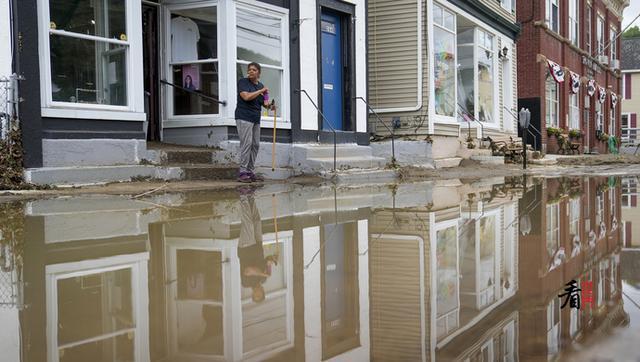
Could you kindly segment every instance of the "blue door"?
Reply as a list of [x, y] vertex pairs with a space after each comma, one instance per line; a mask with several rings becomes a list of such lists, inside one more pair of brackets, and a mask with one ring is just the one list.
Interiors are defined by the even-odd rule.
[[[323, 94], [322, 112], [335, 130], [343, 130], [343, 76], [342, 69], [343, 65], [342, 54], [342, 37], [340, 17], [332, 13], [323, 11], [321, 18], [322, 78], [322, 96]], [[323, 122], [323, 129], [331, 129], [327, 125]]]

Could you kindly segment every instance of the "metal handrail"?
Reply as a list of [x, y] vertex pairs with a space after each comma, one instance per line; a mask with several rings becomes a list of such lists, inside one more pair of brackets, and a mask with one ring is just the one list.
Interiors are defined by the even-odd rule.
[[309, 95], [306, 90], [302, 89], [296, 89], [293, 91], [300, 93], [304, 93], [309, 100], [325, 122], [323, 124], [327, 124], [333, 133], [334, 143], [334, 152], [333, 159], [334, 157], [333, 166], [333, 172], [335, 173], [337, 169], [336, 167], [337, 139], [337, 133], [335, 129], [328, 120], [325, 116], [320, 110], [313, 100]]
[[202, 98], [215, 102], [224, 106], [226, 106], [228, 102], [224, 101], [221, 101], [213, 97], [205, 95], [200, 92], [188, 89], [173, 83], [169, 82], [165, 80], [161, 79], [160, 83], [179, 89], [188, 93], [194, 94]]
[[534, 140], [534, 149], [536, 149], [537, 143], [537, 136], [532, 132], [531, 131], [531, 130], [527, 128], [527, 132], [531, 135], [533, 136]]
[[[484, 138], [484, 133], [485, 135], [484, 128], [484, 124], [480, 121], [476, 119], [474, 115], [473, 115], [463, 106], [460, 103], [456, 102], [458, 109], [460, 109], [459, 113], [462, 112], [462, 113], [467, 115], [470, 119], [479, 124], [481, 128], [482, 138]], [[470, 127], [470, 121], [469, 123], [469, 129]]]
[[392, 151], [392, 157], [391, 161], [394, 166], [396, 164], [395, 151], [395, 132], [387, 125], [385, 121], [381, 119], [381, 118], [370, 105], [363, 97], [356, 97], [353, 99], [359, 99], [363, 101], [371, 113], [373, 113], [377, 120], [383, 124], [385, 128], [389, 131], [391, 135]]
[[[538, 150], [537, 149], [537, 136], [529, 129], [532, 129], [536, 131], [541, 138], [542, 136], [541, 132], [533, 125], [531, 123], [527, 128], [528, 133], [532, 135], [534, 138], [534, 149]], [[510, 109], [506, 106], [502, 107], [517, 121], [519, 120], [517, 116], [513, 113], [511, 109]]]

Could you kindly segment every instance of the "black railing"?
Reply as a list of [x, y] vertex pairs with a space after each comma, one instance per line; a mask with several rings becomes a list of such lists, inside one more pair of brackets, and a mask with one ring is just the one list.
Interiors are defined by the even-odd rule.
[[473, 115], [464, 107], [459, 103], [457, 103], [458, 108], [460, 109], [459, 113], [462, 112], [461, 114], [466, 115], [472, 120], [480, 125], [482, 137], [483, 140], [484, 138], [484, 133], [485, 135], [484, 128], [484, 124], [480, 121], [476, 119], [474, 115]]
[[169, 82], [165, 80], [160, 80], [160, 83], [179, 89], [188, 93], [196, 95], [200, 97], [214, 102], [222, 105], [224, 106], [228, 105], [226, 101], [221, 101], [215, 98], [201, 93], [201, 92], [185, 88], [176, 84]]
[[381, 119], [381, 118], [370, 105], [363, 97], [355, 97], [356, 100], [359, 99], [363, 101], [367, 107], [370, 112], [376, 117], [377, 121], [383, 124], [385, 128], [389, 131], [391, 135], [392, 153], [392, 157], [391, 161], [394, 166], [396, 165], [395, 150], [395, 132], [389, 127], [385, 121]]
[[325, 116], [320, 110], [313, 100], [309, 95], [306, 90], [302, 89], [295, 89], [295, 92], [304, 93], [314, 107], [321, 116], [323, 120], [323, 125], [327, 124], [333, 133], [334, 148], [333, 163], [333, 172], [335, 173], [337, 169], [336, 165], [337, 141], [337, 133], [335, 129], [328, 120]]

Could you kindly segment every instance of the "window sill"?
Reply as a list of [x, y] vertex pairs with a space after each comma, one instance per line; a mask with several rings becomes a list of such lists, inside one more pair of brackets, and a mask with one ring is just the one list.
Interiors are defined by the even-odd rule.
[[143, 112], [119, 111], [101, 110], [76, 109], [64, 108], [45, 108], [41, 108], [41, 116], [47, 118], [62, 118], [79, 119], [102, 120], [133, 121], [141, 122], [146, 120], [146, 114]]

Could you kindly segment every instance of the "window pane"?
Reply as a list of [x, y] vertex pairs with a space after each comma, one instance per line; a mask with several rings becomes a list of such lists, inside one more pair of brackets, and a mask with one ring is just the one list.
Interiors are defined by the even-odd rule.
[[[211, 62], [213, 63], [176, 65], [172, 67], [173, 71], [173, 82], [178, 85], [204, 95], [219, 99], [219, 75], [217, 62]], [[174, 111], [174, 115], [218, 114], [219, 110], [219, 104], [211, 100], [201, 97], [196, 94], [176, 88], [173, 89]]]
[[239, 60], [254, 62], [278, 66], [282, 66], [282, 59], [281, 18], [270, 16], [264, 13], [258, 13], [239, 8], [237, 11], [237, 56]]
[[60, 362], [90, 361], [95, 362], [126, 361], [135, 361], [134, 348], [134, 335], [126, 333], [105, 339], [80, 345], [66, 349], [60, 350]]
[[223, 314], [222, 307], [213, 305], [188, 302], [178, 302], [176, 307], [177, 311], [177, 337], [178, 351], [182, 353], [211, 356], [215, 355], [219, 356], [224, 354], [224, 343]]
[[440, 28], [434, 26], [434, 48], [435, 64], [434, 71], [435, 93], [435, 110], [438, 115], [454, 117], [456, 99], [455, 94], [455, 55], [454, 51], [455, 43], [455, 35]]
[[125, 0], [96, 0], [92, 1], [66, 0], [50, 0], [50, 21], [54, 23], [57, 30], [63, 30], [78, 33], [100, 36], [108, 38], [112, 38], [121, 39], [121, 35], [126, 35], [126, 23]]
[[132, 303], [132, 277], [131, 268], [57, 280], [58, 308], [58, 344], [62, 345], [127, 329], [134, 327]]
[[217, 59], [217, 7], [202, 7], [204, 8], [187, 9], [172, 12], [171, 28], [172, 58], [172, 63], [185, 62], [207, 59]]
[[494, 99], [493, 68], [493, 53], [490, 51], [482, 48], [478, 48], [478, 89], [479, 93], [478, 102], [479, 120], [483, 122], [493, 122], [494, 105], [493, 103]]
[[[459, 65], [458, 70], [458, 102], [463, 109], [471, 115], [475, 117], [475, 99], [474, 86], [475, 78], [474, 55], [473, 53], [474, 49], [473, 45], [458, 46], [458, 61]], [[473, 28], [464, 33], [474, 33]]]
[[[278, 116], [279, 118], [282, 114], [282, 95], [283, 71], [277, 69], [273, 69], [262, 67], [260, 78], [260, 82], [264, 84], [269, 90], [269, 98], [274, 100], [277, 108]], [[247, 76], [247, 64], [237, 64], [237, 75], [238, 79]], [[263, 108], [262, 111], [264, 116], [268, 114], [273, 116], [273, 113]]]
[[127, 51], [126, 47], [119, 45], [74, 38], [64, 36], [52, 35], [50, 39], [52, 98], [55, 101], [77, 103], [84, 103], [127, 106], [126, 65], [126, 59]]
[[176, 252], [177, 266], [177, 292], [179, 300], [202, 300], [222, 302], [222, 252], [198, 250], [193, 250], [183, 249]]

